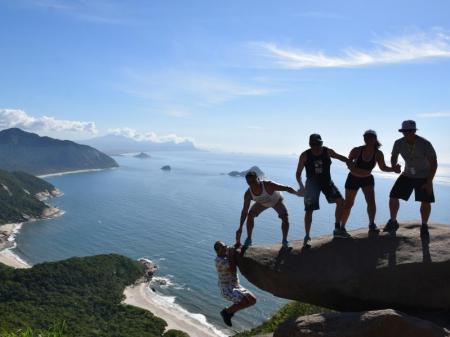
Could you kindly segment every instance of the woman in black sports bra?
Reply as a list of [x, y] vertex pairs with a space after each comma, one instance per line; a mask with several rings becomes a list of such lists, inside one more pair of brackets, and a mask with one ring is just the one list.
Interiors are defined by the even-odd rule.
[[367, 204], [367, 209], [369, 220], [369, 232], [380, 232], [375, 223], [376, 206], [375, 201], [374, 184], [374, 178], [371, 172], [377, 163], [381, 171], [390, 172], [394, 172], [393, 168], [386, 166], [383, 153], [379, 149], [381, 145], [378, 140], [375, 130], [367, 130], [364, 134], [364, 139], [365, 145], [353, 148], [349, 155], [349, 159], [354, 163], [350, 166], [350, 170], [345, 185], [346, 193], [343, 213], [342, 216], [342, 225], [344, 228], [348, 219], [358, 191], [360, 187], [364, 194]]

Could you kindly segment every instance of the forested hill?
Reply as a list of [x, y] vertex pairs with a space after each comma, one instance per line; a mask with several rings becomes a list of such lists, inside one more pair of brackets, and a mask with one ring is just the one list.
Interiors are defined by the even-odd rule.
[[56, 192], [55, 187], [51, 184], [44, 180], [23, 172], [7, 172], [0, 169], [0, 224], [9, 223], [16, 223], [26, 221], [30, 217], [36, 218], [40, 217], [48, 206], [35, 195], [42, 192], [51, 194]]
[[39, 264], [30, 269], [14, 269], [0, 264], [0, 331], [16, 331], [21, 328], [46, 329], [57, 324], [65, 323], [65, 337], [139, 337], [185, 336], [185, 334], [172, 332], [164, 334], [166, 322], [147, 311], [137, 308], [121, 304], [124, 288], [132, 284], [143, 275], [144, 271], [142, 265], [128, 258], [113, 254], [79, 258], [73, 258], [63, 261]]
[[81, 145], [71, 141], [54, 139], [49, 137], [41, 137], [37, 134], [26, 132], [17, 128], [6, 129], [0, 132], [0, 169], [11, 171], [22, 171], [36, 175], [87, 169], [101, 169], [115, 167], [119, 166], [114, 159], [99, 151], [87, 145]]

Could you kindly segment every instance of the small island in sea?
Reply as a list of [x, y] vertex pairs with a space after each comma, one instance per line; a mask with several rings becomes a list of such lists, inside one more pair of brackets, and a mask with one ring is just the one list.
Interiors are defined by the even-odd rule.
[[161, 167], [161, 170], [166, 171], [171, 171], [171, 166], [169, 165], [165, 165]]
[[258, 177], [263, 178], [265, 175], [263, 171], [257, 166], [253, 166], [247, 170], [243, 171], [232, 171], [228, 173], [229, 176], [236, 177], [245, 177], [245, 176], [248, 172], [253, 171], [257, 173]]
[[134, 155], [134, 158], [145, 159], [150, 159], [151, 157], [150, 155], [144, 152], [140, 152], [139, 154]]

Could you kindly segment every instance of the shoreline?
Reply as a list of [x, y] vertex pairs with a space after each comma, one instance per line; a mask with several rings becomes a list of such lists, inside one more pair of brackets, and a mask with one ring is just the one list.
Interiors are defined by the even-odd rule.
[[118, 167], [111, 167], [109, 168], [88, 169], [83, 169], [79, 170], [67, 171], [52, 173], [40, 175], [37, 175], [38, 178], [44, 178], [56, 176], [60, 176], [72, 174], [85, 173], [102, 171], [115, 169]]
[[[16, 237], [23, 225], [43, 220], [49, 220], [63, 215], [66, 212], [47, 203], [47, 207], [39, 218], [31, 218], [27, 221], [19, 223], [11, 223], [0, 225], [0, 262], [14, 268], [31, 268], [32, 266], [12, 251], [17, 247]], [[58, 190], [54, 190], [57, 192], [46, 193], [45, 196], [42, 200], [46, 200], [51, 197], [58, 197], [64, 195]], [[41, 199], [37, 196], [40, 201]]]
[[172, 299], [153, 292], [149, 289], [150, 282], [143, 282], [125, 288], [124, 292], [125, 298], [122, 303], [140, 308], [149, 311], [156, 316], [166, 321], [167, 325], [166, 330], [174, 329], [183, 331], [187, 333], [192, 337], [226, 337], [227, 335], [216, 328], [211, 324], [207, 323], [203, 315], [192, 314], [180, 306], [174, 304]]

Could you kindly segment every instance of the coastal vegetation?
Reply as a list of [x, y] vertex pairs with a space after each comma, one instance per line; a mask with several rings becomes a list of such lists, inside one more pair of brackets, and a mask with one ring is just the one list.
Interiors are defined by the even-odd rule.
[[20, 222], [27, 220], [27, 217], [40, 217], [47, 206], [44, 202], [40, 201], [36, 196], [37, 193], [45, 191], [51, 192], [55, 190], [54, 186], [44, 180], [23, 172], [7, 172], [0, 169], [0, 224]]
[[[33, 331], [50, 331], [41, 335], [51, 337], [151, 337], [186, 337], [183, 333], [172, 330], [165, 333], [166, 322], [148, 311], [122, 304], [124, 287], [132, 284], [144, 274], [144, 267], [137, 262], [119, 255], [112, 254], [87, 257], [79, 257], [57, 262], [48, 262], [36, 265], [30, 269], [14, 269], [0, 264], [0, 331], [14, 332], [0, 337], [33, 337]], [[49, 334], [56, 322], [65, 322], [65, 329], [57, 334]]]
[[249, 337], [274, 332], [275, 330], [280, 324], [288, 319], [299, 316], [311, 315], [313, 314], [326, 312], [331, 310], [324, 308], [304, 303], [294, 301], [285, 305], [281, 308], [269, 319], [263, 323], [259, 326], [249, 331], [244, 331], [233, 336], [236, 337]]

